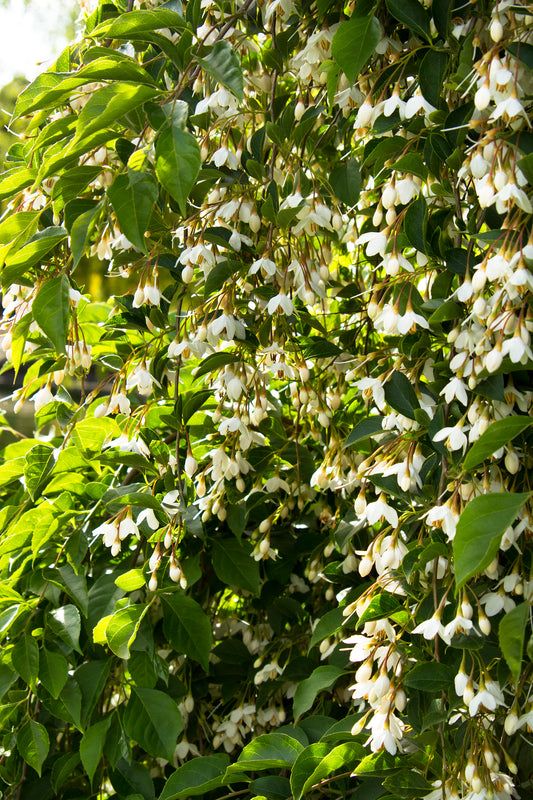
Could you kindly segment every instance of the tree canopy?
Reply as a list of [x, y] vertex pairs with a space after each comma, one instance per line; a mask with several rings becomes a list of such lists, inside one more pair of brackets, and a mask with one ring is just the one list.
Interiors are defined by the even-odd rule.
[[[16, 382], [14, 411], [33, 410], [32, 433], [5, 421], [0, 477], [0, 786], [4, 797], [24, 799], [245, 797], [272, 800], [330, 797], [442, 800], [529, 797], [532, 790], [533, 703], [531, 442], [533, 237], [531, 232], [533, 42], [531, 6], [521, 0], [465, 2], [461, 0], [171, 0], [164, 2], [83, 2], [84, 33], [17, 98], [14, 116], [27, 127], [6, 155], [0, 198], [8, 207], [0, 222], [3, 372]], [[121, 292], [94, 298], [83, 276], [96, 257]]]

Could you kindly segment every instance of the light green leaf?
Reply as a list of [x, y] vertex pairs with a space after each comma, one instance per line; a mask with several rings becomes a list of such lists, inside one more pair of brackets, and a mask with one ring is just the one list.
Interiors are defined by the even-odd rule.
[[37, 444], [25, 456], [24, 475], [27, 490], [33, 501], [38, 496], [39, 490], [42, 488], [46, 478], [51, 471], [55, 463], [54, 448], [43, 444]]
[[105, 630], [106, 641], [112, 652], [120, 658], [127, 659], [130, 654], [129, 648], [135, 639], [141, 622], [148, 610], [149, 606], [142, 604], [134, 604], [118, 610], [110, 617]]
[[179, 591], [170, 596], [162, 596], [164, 612], [163, 627], [164, 633], [172, 647], [179, 653], [184, 653], [192, 659], [200, 663], [205, 671], [209, 672], [209, 655], [212, 644], [212, 631], [211, 622], [198, 603]]
[[231, 91], [241, 102], [243, 98], [243, 76], [239, 57], [234, 48], [229, 41], [222, 40], [215, 43], [215, 44], [207, 55], [203, 57], [197, 57], [197, 60], [208, 74], [215, 80]]
[[70, 308], [69, 281], [66, 275], [62, 275], [44, 282], [38, 291], [32, 306], [34, 319], [52, 343], [57, 352], [65, 352], [69, 321]]
[[72, 440], [78, 449], [82, 454], [90, 457], [95, 453], [100, 452], [107, 438], [111, 438], [119, 432], [116, 423], [112, 420], [108, 418], [97, 418], [89, 417], [77, 423], [72, 434]]
[[164, 692], [153, 689], [134, 687], [124, 713], [124, 726], [128, 735], [153, 757], [161, 757], [173, 761], [178, 734], [183, 730], [181, 715], [174, 700]]
[[499, 624], [498, 634], [500, 647], [511, 672], [515, 685], [517, 685], [520, 677], [525, 638], [526, 627], [529, 619], [531, 609], [529, 603], [523, 602], [504, 615]]
[[53, 698], [57, 699], [65, 685], [68, 678], [68, 662], [62, 654], [42, 648], [40, 651], [39, 670], [39, 679]]
[[133, 591], [145, 585], [146, 581], [142, 569], [132, 569], [127, 572], [119, 576], [115, 580], [115, 584], [121, 589], [128, 592]]
[[349, 81], [353, 86], [359, 74], [374, 51], [381, 38], [381, 27], [379, 21], [372, 15], [361, 17], [354, 14], [349, 20], [340, 24], [333, 37], [331, 47], [332, 57], [344, 72]]
[[290, 767], [304, 748], [300, 742], [292, 737], [282, 733], [270, 733], [261, 735], [245, 746], [240, 755], [237, 762], [228, 768], [227, 775], [244, 771], [258, 771], [266, 769], [276, 769]]
[[179, 800], [191, 796], [202, 795], [222, 785], [224, 775], [229, 762], [229, 757], [225, 754], [214, 754], [194, 758], [180, 766], [168, 779], [160, 795], [159, 800]]
[[91, 783], [98, 765], [102, 757], [105, 740], [111, 721], [111, 715], [105, 719], [101, 720], [86, 730], [81, 740], [79, 750], [82, 763]]
[[92, 207], [77, 216], [72, 223], [70, 231], [71, 241], [71, 248], [74, 268], [78, 265], [82, 257], [84, 256], [96, 223], [102, 210], [102, 204], [98, 203]]
[[533, 418], [522, 415], [518, 415], [494, 421], [480, 437], [474, 443], [467, 453], [463, 462], [463, 468], [465, 471], [470, 470], [480, 464], [494, 452], [507, 444], [513, 439], [533, 424]]
[[169, 194], [178, 202], [182, 215], [186, 217], [186, 204], [188, 196], [196, 181], [201, 165], [201, 156], [199, 144], [192, 134], [175, 125], [171, 128], [165, 129], [158, 138], [155, 151], [156, 159], [155, 166], [157, 178]]
[[483, 572], [495, 557], [499, 549], [503, 533], [512, 524], [520, 510], [530, 497], [530, 493], [501, 493], [497, 492], [479, 496], [469, 501], [459, 519], [453, 544], [456, 589], [459, 590], [470, 578]]
[[120, 229], [134, 246], [143, 252], [147, 252], [144, 234], [148, 228], [154, 205], [158, 196], [158, 186], [153, 176], [147, 173], [129, 169], [126, 174], [119, 174], [108, 189], [107, 193], [116, 215]]
[[35, 687], [39, 672], [39, 648], [34, 638], [25, 633], [15, 644], [11, 653], [12, 665], [20, 676], [27, 684], [33, 688]]
[[248, 591], [255, 595], [259, 594], [260, 577], [258, 564], [251, 556], [251, 545], [246, 541], [240, 542], [234, 539], [214, 540], [213, 545], [212, 556], [214, 569], [217, 577], [226, 584]]
[[125, 83], [116, 82], [97, 90], [89, 99], [82, 109], [79, 115], [74, 143], [86, 138], [92, 134], [116, 122], [123, 116], [148, 100], [153, 98], [159, 93], [156, 88], [145, 84]]
[[23, 247], [15, 249], [6, 257], [6, 272], [8, 269], [10, 274], [22, 276], [25, 270], [42, 260], [44, 256], [58, 244], [67, 238], [68, 234], [64, 228], [60, 227], [49, 227], [41, 231], [37, 232]]
[[346, 771], [352, 769], [365, 755], [365, 750], [362, 745], [357, 742], [350, 742], [341, 744], [331, 750], [331, 744], [322, 742], [309, 745], [298, 757], [291, 771], [291, 787], [294, 800], [299, 800], [314, 786], [338, 770]]
[[124, 13], [109, 23], [104, 23], [94, 32], [99, 36], [113, 38], [125, 38], [145, 32], [152, 32], [160, 29], [169, 28], [178, 30], [184, 28], [186, 23], [181, 16], [174, 11], [160, 8], [155, 10], [141, 10]]
[[332, 665], [326, 665], [315, 668], [310, 676], [298, 684], [294, 697], [294, 703], [293, 708], [295, 720], [312, 707], [316, 697], [320, 692], [331, 687], [345, 672], [340, 668]]
[[6, 199], [18, 193], [32, 184], [36, 177], [37, 173], [34, 168], [29, 169], [21, 168], [15, 168], [5, 172], [0, 182], [0, 200]]
[[48, 733], [45, 726], [33, 720], [29, 720], [18, 732], [17, 737], [17, 747], [24, 760], [40, 775], [43, 763], [49, 753], [50, 743]]

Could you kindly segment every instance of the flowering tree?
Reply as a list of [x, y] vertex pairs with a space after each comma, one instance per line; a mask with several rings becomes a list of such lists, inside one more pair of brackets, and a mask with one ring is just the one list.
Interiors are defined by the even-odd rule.
[[[20, 94], [14, 115], [27, 120], [27, 135], [10, 148], [0, 186], [7, 209], [0, 224], [5, 369], [18, 376], [15, 411], [33, 401], [36, 431], [30, 438], [13, 429], [0, 465], [0, 632], [0, 774], [3, 796], [13, 798], [268, 798], [504, 798], [531, 796], [532, 664], [531, 366], [533, 136], [529, 128], [533, 82], [532, 18], [525, 0], [467, 3], [450, 0], [315, 0], [173, 0], [163, 3], [114, 1], [83, 4], [83, 37]], [[125, 288], [107, 300], [90, 296], [81, 276], [92, 256]]]

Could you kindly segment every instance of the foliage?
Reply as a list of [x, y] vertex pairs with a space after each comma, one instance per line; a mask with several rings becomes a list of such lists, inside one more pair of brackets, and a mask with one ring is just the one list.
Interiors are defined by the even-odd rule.
[[[531, 17], [521, 0], [467, 4], [448, 0], [361, 0], [343, 5], [331, 0], [219, 0], [130, 4], [116, 0], [86, 8], [85, 35], [19, 95], [14, 115], [27, 121], [28, 136], [10, 148], [0, 194], [10, 205], [0, 224], [5, 368], [24, 382], [14, 396], [16, 410], [33, 401], [36, 434], [16, 437], [2, 449], [0, 568], [1, 789], [6, 797], [227, 798], [231, 797], [476, 798], [531, 796], [531, 625], [531, 307], [533, 139], [528, 129], [533, 82]], [[125, 290], [100, 303], [79, 283], [82, 267], [96, 254]]]

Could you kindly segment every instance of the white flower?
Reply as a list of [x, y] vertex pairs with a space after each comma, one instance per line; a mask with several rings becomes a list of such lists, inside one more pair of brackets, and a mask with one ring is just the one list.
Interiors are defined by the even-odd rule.
[[398, 524], [398, 516], [396, 510], [386, 503], [386, 498], [382, 492], [377, 500], [367, 505], [364, 514], [369, 525], [374, 525], [379, 521], [386, 520], [392, 526], [396, 528]]
[[444, 441], [446, 447], [450, 450], [454, 450], [465, 449], [468, 442], [467, 436], [462, 429], [463, 425], [459, 424], [458, 425], [446, 427], [437, 432], [437, 434], [433, 437], [433, 441]]
[[444, 388], [440, 393], [440, 396], [444, 395], [446, 403], [451, 403], [454, 398], [455, 398], [462, 404], [466, 406], [468, 403], [468, 398], [465, 383], [458, 377], [454, 377]]
[[286, 295], [284, 291], [281, 291], [280, 293], [269, 300], [267, 307], [267, 311], [269, 315], [276, 313], [282, 313], [286, 315], [292, 314], [294, 310], [294, 305], [291, 299]]
[[497, 706], [504, 706], [506, 705], [502, 690], [496, 681], [488, 680], [485, 683], [481, 682], [479, 689], [477, 693], [468, 705], [470, 716], [474, 717], [481, 707], [489, 711], [495, 710]]
[[438, 608], [431, 618], [420, 623], [413, 629], [412, 633], [417, 633], [422, 635], [427, 640], [433, 639], [438, 635], [442, 637], [444, 629], [441, 623], [441, 612]]
[[144, 520], [149, 528], [154, 531], [159, 528], [159, 522], [156, 517], [154, 511], [150, 508], [142, 509], [137, 518], [137, 525], [140, 525]]

